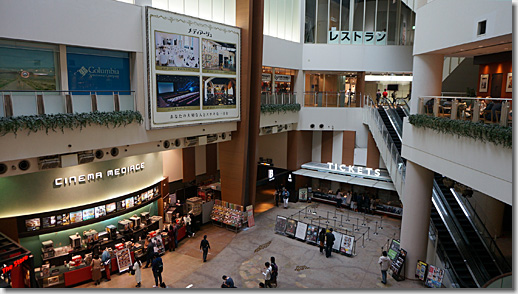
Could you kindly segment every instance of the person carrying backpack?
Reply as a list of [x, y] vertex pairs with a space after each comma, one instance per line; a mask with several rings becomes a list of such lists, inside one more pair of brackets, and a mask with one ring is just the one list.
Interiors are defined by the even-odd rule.
[[276, 285], [277, 286], [278, 268], [275, 261], [275, 257], [272, 256], [270, 261], [271, 261], [272, 272], [271, 273], [271, 283]]
[[161, 257], [157, 254], [155, 254], [155, 257], [152, 263], [152, 268], [153, 274], [155, 281], [155, 285], [153, 285], [153, 289], [154, 288], [158, 287], [160, 280], [160, 286], [164, 288], [164, 284], [162, 280], [163, 264]]

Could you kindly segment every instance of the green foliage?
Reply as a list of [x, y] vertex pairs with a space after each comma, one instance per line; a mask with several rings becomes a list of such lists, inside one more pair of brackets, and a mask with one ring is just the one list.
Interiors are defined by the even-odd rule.
[[272, 114], [276, 112], [279, 113], [282, 111], [284, 113], [288, 112], [288, 111], [292, 112], [296, 112], [300, 111], [301, 107], [302, 106], [298, 103], [295, 103], [291, 104], [265, 104], [261, 105], [261, 113], [265, 114], [266, 113]]
[[140, 112], [128, 110], [126, 111], [102, 112], [96, 112], [65, 114], [35, 115], [27, 116], [4, 117], [0, 118], [0, 135], [3, 136], [9, 133], [17, 134], [20, 130], [28, 130], [28, 134], [37, 132], [43, 130], [48, 134], [49, 130], [56, 132], [60, 129], [63, 134], [65, 129], [73, 130], [77, 129], [81, 130], [87, 126], [97, 125], [115, 128], [121, 126], [125, 126], [134, 122], [142, 124], [143, 118]]
[[484, 124], [480, 122], [474, 123], [470, 121], [457, 120], [453, 120], [446, 118], [434, 117], [426, 115], [415, 114], [409, 116], [409, 122], [416, 127], [421, 128], [419, 127], [432, 129], [440, 133], [450, 134], [472, 138], [484, 142], [491, 142], [497, 145], [503, 146], [507, 148], [512, 148], [512, 127], [504, 127], [497, 124]]

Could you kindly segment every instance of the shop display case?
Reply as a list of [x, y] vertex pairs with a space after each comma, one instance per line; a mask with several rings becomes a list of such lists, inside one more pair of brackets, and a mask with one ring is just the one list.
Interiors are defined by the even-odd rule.
[[76, 249], [81, 247], [81, 236], [78, 236], [80, 235], [76, 233], [76, 235], [73, 235], [69, 236], [70, 244], [72, 248]]
[[118, 231], [122, 233], [123, 232], [129, 231], [132, 227], [132, 222], [126, 219], [124, 219], [118, 222]]
[[98, 232], [95, 230], [91, 229], [91, 230], [83, 232], [83, 237], [84, 237], [87, 244], [90, 244], [94, 242], [98, 241]]
[[202, 200], [200, 197], [191, 197], [186, 200], [187, 208], [188, 212], [192, 211], [193, 215], [196, 216], [200, 215], [202, 213], [202, 209], [201, 206], [203, 201]]
[[116, 238], [117, 230], [115, 226], [113, 225], [109, 225], [107, 226], [106, 227], [106, 231], [108, 232], [109, 236], [110, 239], [113, 240]]
[[235, 229], [240, 229], [245, 222], [244, 217], [244, 213], [242, 210], [242, 206], [233, 204], [228, 207], [221, 205], [222, 202], [218, 202], [221, 204], [215, 204], [212, 211], [211, 216], [211, 220], [233, 227]]
[[148, 225], [149, 225], [150, 216], [149, 212], [142, 212], [140, 215], [141, 219], [141, 223]]
[[132, 221], [133, 225], [133, 228], [137, 229], [140, 228], [141, 220], [141, 218], [136, 215], [133, 216], [129, 218], [131, 219], [128, 220]]

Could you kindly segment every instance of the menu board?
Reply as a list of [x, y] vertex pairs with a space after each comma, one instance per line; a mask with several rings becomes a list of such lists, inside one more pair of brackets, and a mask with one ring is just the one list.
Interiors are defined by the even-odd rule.
[[56, 223], [58, 226], [61, 225], [66, 225], [70, 224], [70, 217], [68, 213], [60, 215], [58, 215], [56, 217]]
[[298, 222], [296, 230], [295, 238], [303, 240], [305, 240], [307, 227], [307, 224], [302, 222]]
[[147, 7], [145, 26], [147, 46], [148, 70], [148, 104], [151, 116], [149, 128], [159, 128], [183, 125], [236, 121], [240, 120], [240, 29], [235, 27]]
[[400, 245], [400, 244], [398, 240], [392, 240], [391, 246], [390, 247], [388, 251], [388, 256], [391, 260], [395, 260], [394, 259], [399, 251]]
[[129, 249], [125, 248], [124, 249], [116, 251], [116, 255], [117, 263], [118, 263], [119, 273], [123, 272], [129, 269], [129, 266], [132, 265], [131, 256]]
[[428, 265], [428, 272], [425, 283], [425, 286], [432, 288], [440, 288], [442, 284], [442, 282], [444, 275], [444, 270], [432, 265]]
[[106, 209], [105, 205], [103, 205], [95, 207], [95, 218], [98, 218], [106, 215]]
[[131, 198], [128, 198], [124, 201], [126, 201], [126, 208], [130, 208], [134, 206], [134, 201], [133, 197], [129, 197]]
[[294, 237], [297, 225], [297, 221], [296, 221], [292, 219], [288, 219], [285, 234], [286, 232], [286, 235]]
[[307, 231], [306, 234], [306, 238], [305, 240], [312, 243], [316, 243], [318, 238], [319, 231], [319, 227], [315, 225], [308, 225]]
[[352, 256], [353, 252], [354, 240], [355, 239], [354, 236], [347, 235], [343, 235], [343, 236], [340, 248], [340, 252], [346, 254], [344, 255]]
[[275, 232], [281, 234], [285, 234], [286, 227], [287, 225], [287, 221], [286, 217], [281, 216], [277, 216], [275, 227]]
[[40, 228], [40, 218], [35, 218], [31, 219], [25, 220], [25, 223], [27, 231], [32, 231], [39, 230]]
[[120, 211], [125, 209], [126, 207], [126, 201], [124, 200], [120, 201], [117, 201], [117, 211]]
[[43, 217], [42, 220], [42, 227], [44, 228], [48, 228], [56, 226], [56, 216], [51, 216], [47, 217]]
[[420, 280], [424, 281], [427, 274], [427, 270], [428, 264], [420, 260], [418, 260], [416, 270], [415, 277], [419, 279]]
[[82, 211], [79, 211], [75, 212], [71, 212], [70, 215], [70, 221], [72, 224], [75, 223], [81, 222], [83, 217], [83, 213]]
[[95, 213], [94, 208], [89, 208], [91, 209], [87, 209], [83, 210], [83, 221], [89, 220], [94, 218], [95, 217]]
[[115, 202], [111, 202], [113, 203], [106, 204], [106, 211], [108, 214], [113, 212], [116, 211], [116, 206]]
[[400, 248], [398, 253], [394, 259], [393, 260], [390, 269], [391, 269], [393, 273], [392, 276], [396, 279], [398, 279], [401, 273], [401, 271], [405, 261], [407, 253], [406, 250]]
[[333, 231], [332, 234], [334, 235], [335, 239], [334, 243], [333, 244], [332, 249], [337, 250], [335, 251], [340, 251], [341, 243], [343, 234], [335, 231]]

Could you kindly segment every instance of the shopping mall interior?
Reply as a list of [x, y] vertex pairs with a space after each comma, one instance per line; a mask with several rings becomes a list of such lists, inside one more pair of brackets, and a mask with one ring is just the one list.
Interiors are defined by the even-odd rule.
[[0, 15], [0, 288], [174, 288], [207, 289], [224, 287], [294, 289], [344, 289], [513, 288], [512, 37], [512, 1], [467, 0], [4, 0]]

